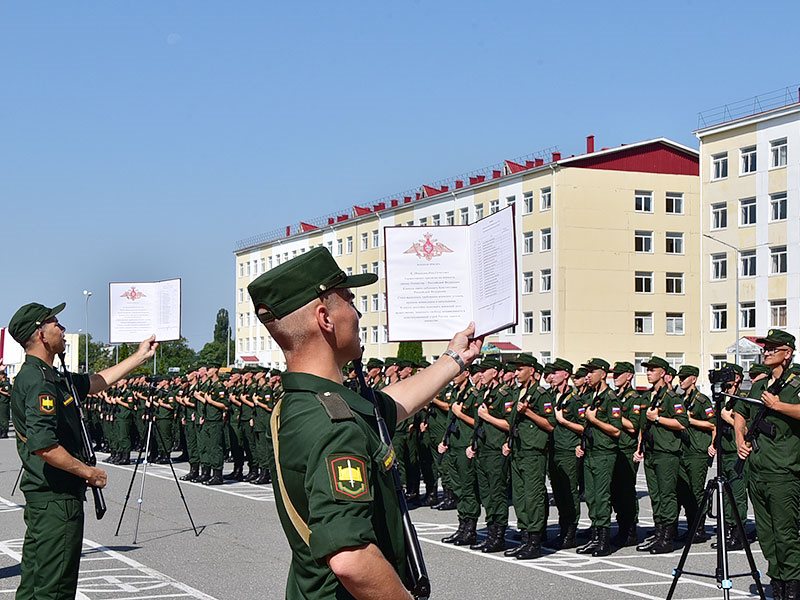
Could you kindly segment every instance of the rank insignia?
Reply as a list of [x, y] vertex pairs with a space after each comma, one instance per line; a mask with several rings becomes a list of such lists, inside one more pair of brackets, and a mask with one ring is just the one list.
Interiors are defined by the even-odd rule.
[[39, 400], [40, 411], [42, 414], [46, 414], [50, 415], [55, 413], [55, 400], [53, 396], [49, 394], [40, 394], [38, 398]]
[[386, 452], [380, 460], [385, 470], [388, 471], [391, 469], [394, 464], [395, 458], [395, 452], [392, 446], [388, 446]]
[[66, 406], [70, 405], [74, 400], [75, 399], [71, 396], [68, 397], [68, 398], [64, 400], [63, 405]]
[[552, 413], [552, 403], [546, 401], [543, 405], [544, 411], [547, 415], [548, 414]]
[[621, 415], [621, 409], [622, 408], [614, 406], [616, 407], [612, 407], [612, 417], [615, 418], [619, 418]]
[[685, 408], [682, 404], [678, 403], [673, 405], [676, 414], [682, 414], [685, 412]]
[[513, 410], [514, 404], [513, 400], [512, 402], [505, 402], [504, 405], [504, 409], [506, 413], [511, 413]]
[[367, 501], [372, 500], [367, 474], [366, 462], [364, 458], [352, 455], [344, 455], [338, 454], [327, 457], [328, 469], [334, 498], [346, 500]]

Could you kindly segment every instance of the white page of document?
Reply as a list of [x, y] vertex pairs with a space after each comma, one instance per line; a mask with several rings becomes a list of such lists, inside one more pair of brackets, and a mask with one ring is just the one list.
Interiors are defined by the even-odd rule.
[[137, 343], [155, 334], [157, 341], [168, 341], [180, 339], [181, 313], [181, 279], [153, 282], [141, 282], [109, 283], [109, 292], [110, 318], [109, 337], [110, 343]]

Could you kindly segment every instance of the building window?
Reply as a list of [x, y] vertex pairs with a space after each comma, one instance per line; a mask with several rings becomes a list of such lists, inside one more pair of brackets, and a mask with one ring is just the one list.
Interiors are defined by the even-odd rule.
[[786, 137], [781, 139], [770, 142], [770, 167], [774, 168], [786, 166], [787, 162], [787, 141]]
[[728, 158], [727, 152], [712, 156], [712, 180], [717, 180], [727, 178], [728, 174]]
[[727, 355], [712, 355], [711, 360], [712, 364], [712, 368], [716, 370], [721, 368], [725, 366], [727, 362]]
[[642, 253], [653, 253], [653, 231], [647, 231], [635, 230], [635, 251]]
[[515, 196], [508, 196], [510, 197], [506, 197], [506, 206], [510, 206], [515, 204], [516, 198]]
[[341, 239], [337, 239], [337, 256], [341, 256], [343, 253], [343, 240]]
[[711, 280], [725, 280], [727, 277], [727, 254], [725, 253], [711, 254]]
[[550, 228], [546, 228], [541, 230], [540, 241], [540, 251], [543, 252], [550, 251], [552, 248], [552, 237]]
[[469, 223], [469, 208], [465, 207], [460, 209], [460, 224], [463, 225], [468, 225]]
[[378, 326], [372, 326], [370, 329], [371, 337], [371, 341], [373, 344], [377, 344], [379, 340], [379, 330]]
[[635, 193], [635, 212], [642, 212], [653, 213], [653, 195], [651, 191], [641, 191], [637, 190]]
[[374, 313], [375, 312], [379, 311], [379, 295], [377, 294], [372, 294], [371, 299], [371, 309]]
[[551, 269], [543, 269], [540, 273], [540, 292], [550, 292], [552, 283]]
[[490, 214], [493, 214], [499, 211], [499, 199], [496, 200], [491, 200], [489, 204], [490, 210]]
[[683, 233], [679, 232], [666, 232], [666, 253], [677, 254], [683, 254], [684, 250], [683, 243]]
[[361, 345], [365, 345], [367, 341], [367, 328], [365, 327], [360, 327], [359, 332], [359, 337]]
[[781, 192], [770, 195], [770, 221], [779, 221], [787, 219], [787, 192]]
[[533, 232], [523, 232], [523, 251], [525, 254], [529, 254], [533, 252], [534, 244]]
[[756, 198], [748, 198], [740, 200], [740, 226], [756, 225]]
[[363, 314], [367, 312], [368, 310], [368, 296], [364, 295], [360, 297], [360, 312]]
[[525, 192], [523, 195], [524, 210], [524, 214], [529, 214], [533, 212], [533, 204], [534, 200], [533, 196], [533, 192]]
[[755, 145], [740, 149], [740, 175], [755, 173], [757, 168], [757, 155]]
[[717, 304], [711, 306], [711, 329], [714, 331], [719, 331], [727, 329], [727, 304]]
[[787, 272], [787, 247], [785, 246], [770, 247], [771, 265], [771, 269], [770, 274], [782, 274]]
[[239, 326], [240, 328], [244, 326], [244, 313], [240, 313], [239, 316]]
[[745, 303], [740, 303], [740, 328], [747, 329], [756, 328], [756, 310], [754, 302], [747, 302]]
[[552, 318], [550, 310], [542, 310], [540, 314], [540, 333], [551, 333], [552, 329]]
[[546, 364], [551, 361], [551, 352], [549, 351], [542, 351], [540, 354], [540, 361], [542, 364]]
[[380, 263], [376, 261], [372, 263], [372, 273], [380, 277], [379, 264]]
[[361, 234], [360, 241], [360, 250], [368, 250], [369, 234], [367, 232]]
[[373, 230], [372, 233], [372, 247], [374, 248], [378, 248], [380, 244], [380, 239], [379, 230]]
[[653, 293], [653, 272], [649, 272], [635, 271], [635, 293]]
[[353, 250], [353, 238], [352, 236], [348, 236], [346, 240], [346, 250], [347, 254], [352, 254]]
[[727, 203], [717, 203], [711, 205], [711, 209], [712, 213], [711, 218], [711, 229], [723, 229], [727, 227]]
[[786, 327], [787, 323], [787, 303], [785, 299], [778, 300], [774, 300], [770, 301], [770, 327]]
[[244, 276], [244, 263], [239, 263], [239, 276], [242, 277]]
[[386, 325], [382, 325], [384, 326], [381, 326], [381, 343], [387, 343], [388, 341], [388, 328]]
[[[270, 255], [270, 257], [268, 257], [268, 265], [269, 269], [272, 269], [273, 267], [273, 259]], [[330, 251], [330, 248], [329, 249]]]
[[454, 211], [447, 211], [446, 214], [446, 224], [450, 226], [454, 225], [455, 223], [455, 216]]
[[440, 215], [438, 214], [432, 216], [432, 226], [439, 226], [441, 221], [440, 220]]
[[634, 332], [637, 334], [653, 334], [653, 312], [636, 312], [634, 318]]
[[754, 250], [749, 250], [740, 252], [740, 277], [752, 277], [756, 276], [757, 272], [756, 251]]
[[484, 214], [484, 207], [483, 203], [480, 203], [475, 205], [475, 210], [476, 220], [479, 220], [483, 218]]
[[675, 192], [667, 192], [666, 199], [665, 212], [668, 214], [683, 214], [684, 210], [683, 203], [683, 194]]
[[368, 265], [366, 264], [362, 264], [360, 268], [360, 273], [362, 274], [366, 274], [369, 272], [368, 269]]
[[421, 217], [419, 220], [419, 225], [422, 226], [427, 226], [428, 222], [428, 221], [427, 217]]
[[523, 293], [529, 294], [533, 292], [533, 272], [523, 272]]
[[265, 351], [266, 347], [265, 338], [264, 336], [260, 336], [260, 351]]
[[648, 362], [652, 355], [651, 353], [647, 352], [636, 352], [634, 359], [634, 366], [636, 373], [645, 374], [648, 370], [644, 367], [644, 363]]
[[353, 275], [353, 267], [347, 267], [346, 270], [347, 275], [349, 276]]
[[666, 313], [666, 333], [669, 335], [684, 335], [684, 313]]
[[240, 302], [240, 303], [244, 301], [244, 296], [243, 292], [244, 292], [243, 288], [239, 288], [238, 291], [238, 302]]
[[523, 315], [524, 333], [534, 333], [534, 316], [533, 312], [524, 312]]
[[677, 371], [684, 363], [684, 354], [682, 353], [666, 352], [665, 358], [671, 367]]
[[250, 261], [247, 261], [246, 266], [246, 275], [249, 276], [251, 275], [251, 265]]
[[540, 210], [543, 211], [550, 210], [552, 207], [552, 193], [550, 187], [546, 187], [541, 189], [540, 194]]
[[683, 273], [677, 272], [666, 272], [666, 293], [671, 294], [683, 294]]

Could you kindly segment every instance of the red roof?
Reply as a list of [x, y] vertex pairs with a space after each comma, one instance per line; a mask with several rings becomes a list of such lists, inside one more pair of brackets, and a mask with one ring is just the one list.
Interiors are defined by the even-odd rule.
[[242, 356], [241, 359], [244, 362], [260, 362], [259, 359], [255, 356]]
[[571, 158], [560, 163], [565, 166], [604, 170], [656, 173], [660, 174], [699, 175], [699, 158], [693, 150], [686, 151], [680, 148], [660, 140], [650, 142], [621, 147]]
[[509, 342], [501, 342], [490, 342], [493, 346], [502, 351], [520, 351], [521, 349], [514, 344]]

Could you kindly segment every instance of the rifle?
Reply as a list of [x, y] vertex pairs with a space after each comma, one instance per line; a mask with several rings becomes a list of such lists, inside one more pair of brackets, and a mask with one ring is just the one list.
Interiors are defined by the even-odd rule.
[[[644, 450], [644, 443], [651, 441], [652, 435], [650, 431], [654, 422], [647, 419], [637, 446], [637, 454], [643, 454]], [[659, 393], [655, 392], [648, 409], [653, 409], [658, 408], [661, 404], [663, 399], [659, 397]]]
[[[475, 417], [475, 421], [472, 438], [471, 437], [470, 447], [473, 452], [477, 452], [478, 444], [479, 440], [485, 439], [485, 435], [484, 422], [479, 416], [476, 409]], [[483, 399], [485, 402], [489, 389], [487, 387], [487, 391], [484, 395]]]
[[[766, 435], [770, 439], [774, 439], [777, 433], [776, 424], [765, 421], [770, 409], [763, 405], [757, 412], [744, 436], [744, 440], [751, 444], [754, 452], [759, 451], [758, 437], [762, 434]], [[765, 390], [774, 395], [779, 395], [782, 390], [795, 375], [792, 374], [784, 379], [783, 375]], [[737, 456], [737, 461], [734, 467], [737, 476], [741, 476], [745, 465], [745, 460]]]
[[[63, 374], [68, 384], [70, 393], [72, 396], [79, 415], [81, 439], [84, 454], [86, 458], [86, 465], [94, 467], [98, 464], [92, 441], [87, 428], [82, 403], [72, 378], [72, 374], [67, 370], [64, 353], [60, 353], [59, 357], [61, 361]], [[98, 520], [102, 519], [107, 509], [102, 490], [96, 487], [90, 486], [92, 491], [94, 502], [96, 516]]]
[[[517, 411], [512, 422], [510, 426], [509, 433], [506, 443], [510, 451], [513, 449], [513, 441], [518, 435], [519, 430], [519, 426], [524, 416], [524, 412]], [[516, 403], [517, 404], [522, 400], [518, 399]], [[524, 404], [528, 405], [527, 400]], [[527, 396], [527, 389], [526, 394]]]
[[[581, 450], [585, 452], [588, 446], [589, 448], [593, 443], [593, 431], [588, 422], [586, 420], [581, 437], [580, 446]], [[595, 395], [587, 410], [596, 410], [599, 406], [602, 400], [600, 397], [600, 393], [598, 391]]]
[[[416, 599], [427, 600], [430, 595], [430, 582], [422, 553], [421, 546], [408, 509], [397, 464], [392, 464], [392, 474], [396, 493], [402, 517], [404, 537], [407, 552], [406, 557], [407, 566], [411, 584], [409, 590]], [[373, 389], [367, 385], [364, 376], [360, 358], [353, 361], [362, 397], [372, 403], [381, 441], [392, 449], [391, 436], [382, 415]]]

